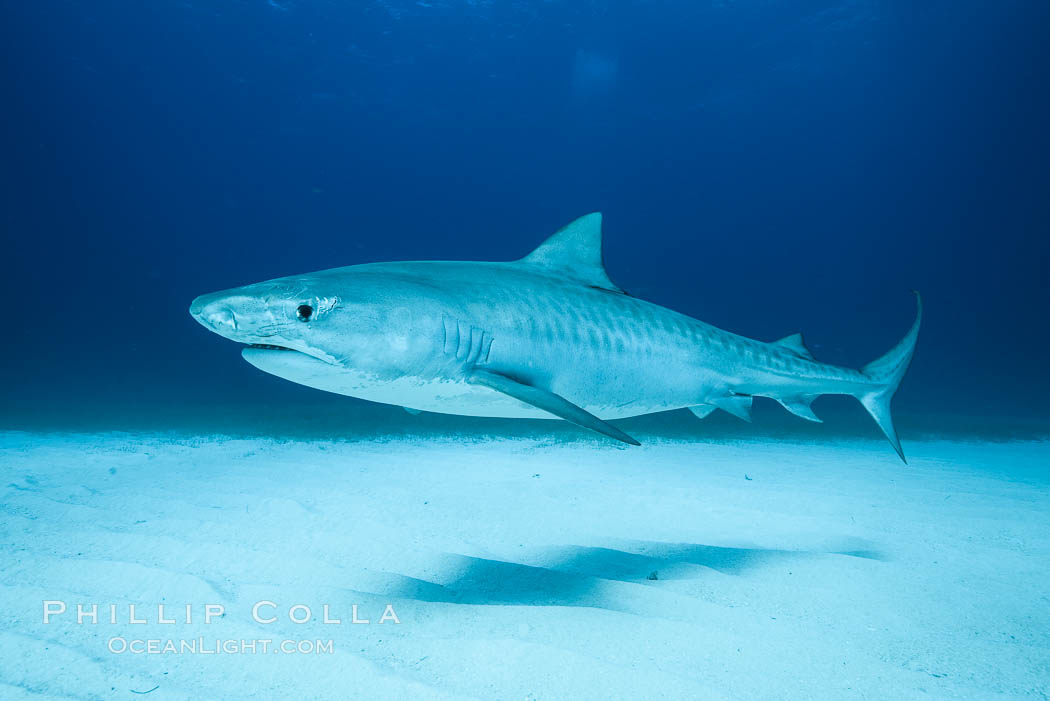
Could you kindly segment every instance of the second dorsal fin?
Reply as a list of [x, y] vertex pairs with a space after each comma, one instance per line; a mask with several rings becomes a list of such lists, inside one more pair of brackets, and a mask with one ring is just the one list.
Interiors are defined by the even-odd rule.
[[602, 214], [595, 212], [579, 218], [554, 233], [521, 261], [525, 264], [541, 268], [553, 274], [599, 288], [622, 293], [623, 291], [610, 280], [604, 268], [602, 253]]
[[801, 333], [796, 333], [774, 342], [773, 344], [781, 347], [786, 350], [788, 350], [797, 356], [811, 360], [816, 360], [806, 345]]

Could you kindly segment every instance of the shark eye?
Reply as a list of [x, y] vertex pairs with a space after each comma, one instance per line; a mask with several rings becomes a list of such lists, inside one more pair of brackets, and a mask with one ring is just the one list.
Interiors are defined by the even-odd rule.
[[305, 322], [310, 319], [314, 311], [313, 307], [307, 304], [302, 304], [297, 307], [296, 314], [298, 320]]

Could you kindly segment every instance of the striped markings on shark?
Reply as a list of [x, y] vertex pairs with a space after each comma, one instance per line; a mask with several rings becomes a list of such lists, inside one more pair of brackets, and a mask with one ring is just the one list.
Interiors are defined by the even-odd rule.
[[363, 264], [277, 279], [197, 297], [189, 311], [207, 329], [245, 345], [244, 358], [263, 371], [319, 389], [420, 410], [479, 416], [560, 418], [634, 446], [639, 442], [608, 422], [617, 418], [686, 407], [702, 419], [718, 408], [750, 422], [753, 396], [768, 396], [802, 419], [819, 422], [810, 405], [822, 394], [854, 395], [871, 415], [903, 461], [904, 456], [890, 413], [890, 403], [912, 359], [921, 320], [921, 298], [911, 330], [889, 352], [858, 370], [817, 362], [798, 333], [768, 344], [739, 336], [630, 295], [610, 280], [602, 260], [601, 215], [596, 212], [569, 223], [521, 260], [507, 263], [422, 261]]

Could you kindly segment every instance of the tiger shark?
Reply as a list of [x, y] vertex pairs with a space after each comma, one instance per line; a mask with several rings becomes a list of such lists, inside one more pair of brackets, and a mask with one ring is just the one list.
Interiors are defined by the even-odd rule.
[[773, 342], [755, 341], [632, 296], [610, 281], [602, 260], [601, 213], [590, 213], [562, 228], [524, 258], [510, 262], [466, 262], [438, 261], [369, 263], [276, 279], [201, 296], [193, 300], [189, 313], [207, 329], [246, 346], [241, 356], [260, 370], [309, 387], [420, 411], [487, 417], [559, 418], [631, 445], [640, 444], [609, 421], [649, 413], [686, 408], [702, 419], [718, 408], [750, 422], [753, 396], [772, 398], [797, 417], [819, 422], [810, 405], [821, 394], [856, 396], [906, 463], [889, 405], [913, 357], [923, 308], [917, 292], [917, 317], [907, 334], [886, 354], [857, 370], [816, 361], [798, 333]]

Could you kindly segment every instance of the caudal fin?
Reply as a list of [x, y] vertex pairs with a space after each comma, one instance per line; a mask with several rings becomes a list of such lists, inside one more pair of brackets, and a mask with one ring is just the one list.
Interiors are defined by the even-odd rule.
[[874, 384], [869, 391], [858, 393], [856, 397], [871, 415], [903, 461], [907, 462], [901, 447], [900, 441], [893, 424], [890, 407], [893, 398], [909, 366], [917, 340], [922, 317], [922, 302], [920, 294], [916, 291], [917, 311], [915, 320], [909, 332], [887, 353], [863, 367], [861, 371], [871, 379]]

